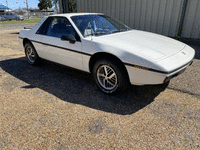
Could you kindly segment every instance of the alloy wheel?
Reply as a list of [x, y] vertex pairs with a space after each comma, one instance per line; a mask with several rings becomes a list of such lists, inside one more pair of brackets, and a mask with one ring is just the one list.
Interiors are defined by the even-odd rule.
[[26, 53], [28, 58], [31, 63], [34, 63], [35, 61], [35, 54], [33, 50], [29, 45], [26, 49]]
[[104, 89], [109, 90], [109, 91], [114, 89], [115, 87], [116, 89], [117, 83], [117, 76], [116, 72], [109, 66], [107, 65], [103, 65], [99, 67], [97, 71], [97, 79], [99, 83]]

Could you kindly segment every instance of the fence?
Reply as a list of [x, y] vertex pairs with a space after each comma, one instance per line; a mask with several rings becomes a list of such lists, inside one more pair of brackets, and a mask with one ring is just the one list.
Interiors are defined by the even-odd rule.
[[[77, 12], [92, 12], [103, 13], [108, 15], [119, 20], [132, 28], [162, 34], [168, 36], [175, 37], [179, 36], [179, 33], [182, 37], [189, 38], [193, 38], [200, 39], [200, 0], [77, 0]], [[184, 10], [184, 6], [186, 6], [186, 10]], [[184, 14], [185, 11], [185, 16]]]

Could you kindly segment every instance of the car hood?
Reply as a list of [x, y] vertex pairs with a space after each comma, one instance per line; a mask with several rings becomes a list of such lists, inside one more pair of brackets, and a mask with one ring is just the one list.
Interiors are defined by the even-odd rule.
[[175, 54], [182, 50], [187, 45], [183, 43], [173, 39], [160, 35], [153, 33], [142, 31], [134, 30], [130, 30], [130, 31], [115, 33], [107, 35], [99, 36], [97, 36], [93, 38], [94, 42], [96, 42], [112, 46], [112, 47], [116, 47], [116, 49], [121, 49], [137, 55], [139, 55], [143, 57], [146, 57], [155, 61], [157, 61], [166, 58]]

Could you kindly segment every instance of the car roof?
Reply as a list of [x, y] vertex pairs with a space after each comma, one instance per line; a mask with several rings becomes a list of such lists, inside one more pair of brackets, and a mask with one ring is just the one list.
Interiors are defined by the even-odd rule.
[[48, 15], [51, 16], [55, 16], [64, 17], [68, 17], [66, 18], [73, 16], [87, 15], [95, 15], [99, 14], [100, 15], [101, 14], [102, 16], [102, 13], [63, 13], [65, 14], [60, 14]]

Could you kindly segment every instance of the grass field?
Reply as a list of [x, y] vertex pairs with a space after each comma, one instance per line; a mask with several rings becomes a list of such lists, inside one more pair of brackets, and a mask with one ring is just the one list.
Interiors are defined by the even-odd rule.
[[7, 24], [17, 24], [30, 23], [36, 23], [40, 21], [42, 19], [40, 18], [35, 18], [27, 20], [26, 19], [22, 21], [15, 21], [17, 20], [9, 21], [0, 21], [0, 25]]

